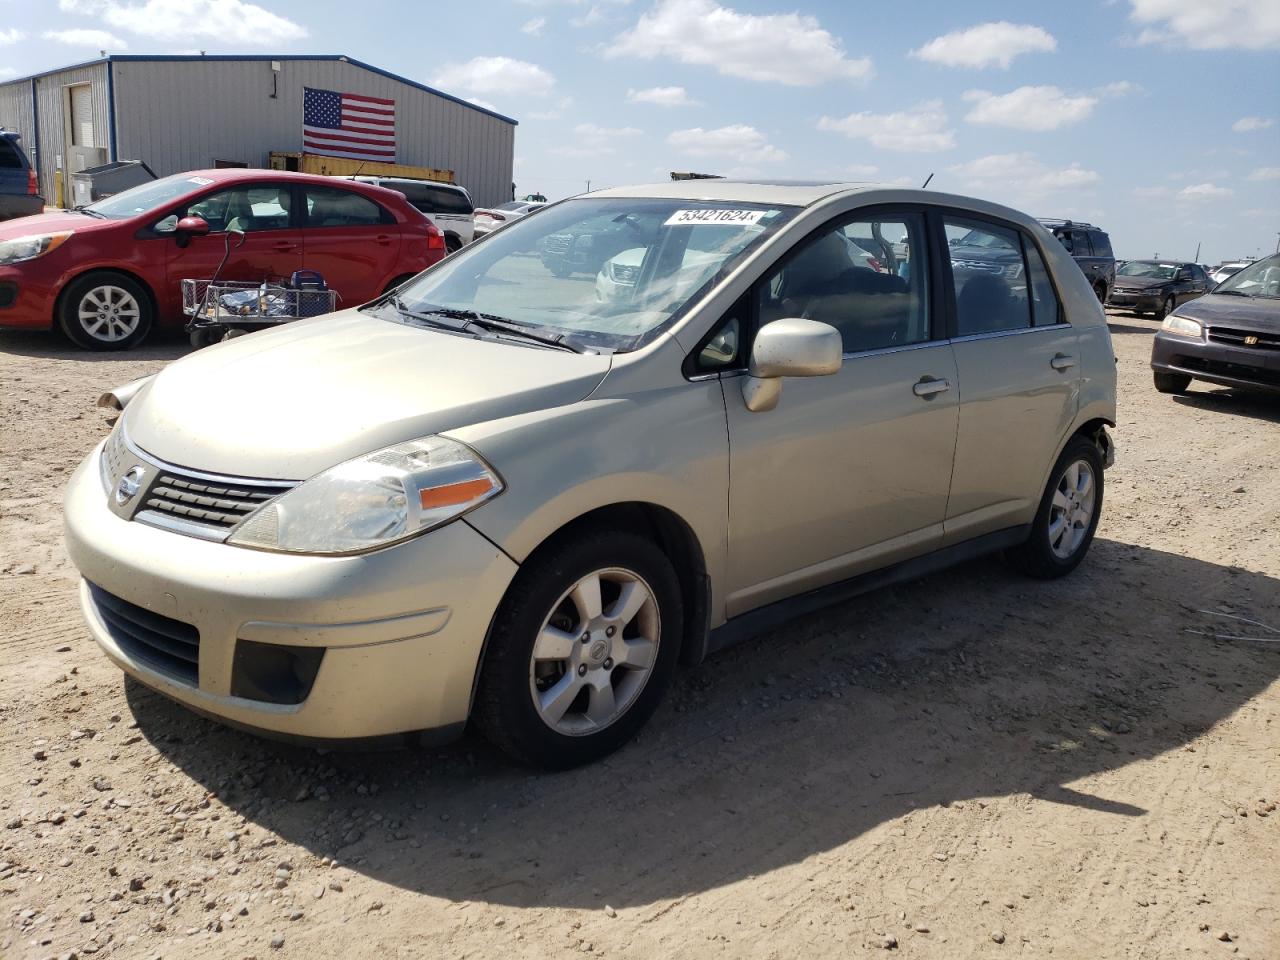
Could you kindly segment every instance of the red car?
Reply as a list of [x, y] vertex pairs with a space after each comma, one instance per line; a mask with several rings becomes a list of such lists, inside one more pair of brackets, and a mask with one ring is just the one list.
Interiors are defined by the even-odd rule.
[[236, 239], [222, 279], [256, 281], [286, 277], [301, 269], [318, 271], [339, 296], [339, 307], [363, 304], [443, 258], [446, 252], [444, 234], [400, 193], [363, 183], [311, 175], [264, 170], [224, 169], [188, 172], [147, 183], [76, 211], [40, 214], [0, 224], [0, 328], [51, 329], [56, 323], [77, 345], [96, 350], [126, 349], [140, 343], [153, 325], [182, 325], [181, 279], [211, 277], [224, 256], [226, 230], [243, 231], [242, 245]]

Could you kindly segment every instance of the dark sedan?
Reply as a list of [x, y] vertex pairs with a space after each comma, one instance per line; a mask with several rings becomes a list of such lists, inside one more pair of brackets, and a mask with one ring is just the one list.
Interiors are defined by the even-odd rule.
[[1129, 260], [1117, 271], [1115, 281], [1107, 301], [1108, 306], [1131, 310], [1137, 313], [1154, 313], [1157, 319], [1163, 319], [1182, 303], [1204, 295], [1212, 288], [1212, 283], [1199, 265], [1189, 262], [1162, 260]]
[[1156, 389], [1165, 393], [1183, 393], [1194, 379], [1234, 387], [1280, 392], [1280, 255], [1273, 255], [1242, 270], [1215, 287], [1212, 293], [1181, 307], [1166, 317], [1153, 342], [1152, 365]]

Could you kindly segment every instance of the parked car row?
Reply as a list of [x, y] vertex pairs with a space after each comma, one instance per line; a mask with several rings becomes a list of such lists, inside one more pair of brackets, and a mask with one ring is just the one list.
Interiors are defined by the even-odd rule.
[[1214, 285], [1199, 264], [1191, 262], [1170, 260], [1129, 260], [1117, 272], [1115, 285], [1107, 301], [1108, 306], [1124, 308], [1139, 314], [1150, 313], [1160, 320], [1173, 312], [1176, 307], [1189, 300], [1204, 296]]
[[41, 212], [45, 203], [38, 190], [37, 174], [19, 143], [20, 135], [0, 127], [0, 221], [27, 216]]

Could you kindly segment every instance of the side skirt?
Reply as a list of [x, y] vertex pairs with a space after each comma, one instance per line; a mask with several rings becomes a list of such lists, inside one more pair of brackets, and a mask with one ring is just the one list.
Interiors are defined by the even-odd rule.
[[1018, 545], [1026, 541], [1032, 528], [1028, 524], [994, 532], [840, 582], [776, 602], [738, 616], [711, 631], [707, 643], [707, 654], [712, 653], [775, 628], [793, 619], [883, 587], [917, 579], [969, 560]]

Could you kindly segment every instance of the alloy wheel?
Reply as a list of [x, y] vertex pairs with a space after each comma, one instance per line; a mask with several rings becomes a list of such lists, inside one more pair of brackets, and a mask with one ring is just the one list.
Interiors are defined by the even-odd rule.
[[534, 644], [529, 667], [529, 688], [538, 716], [556, 732], [570, 736], [586, 736], [604, 729], [627, 712], [642, 691], [656, 664], [661, 630], [659, 607], [653, 590], [637, 573], [621, 568], [600, 569], [583, 577], [561, 596], [545, 619]]
[[133, 294], [119, 286], [108, 284], [90, 288], [81, 299], [77, 309], [77, 318], [82, 329], [91, 339], [105, 343], [114, 343], [125, 339], [135, 333], [142, 318], [141, 306]]
[[1096, 504], [1096, 485], [1092, 466], [1082, 458], [1069, 464], [1059, 479], [1053, 495], [1049, 515], [1049, 544], [1055, 556], [1062, 560], [1070, 559], [1085, 541], [1089, 533]]

